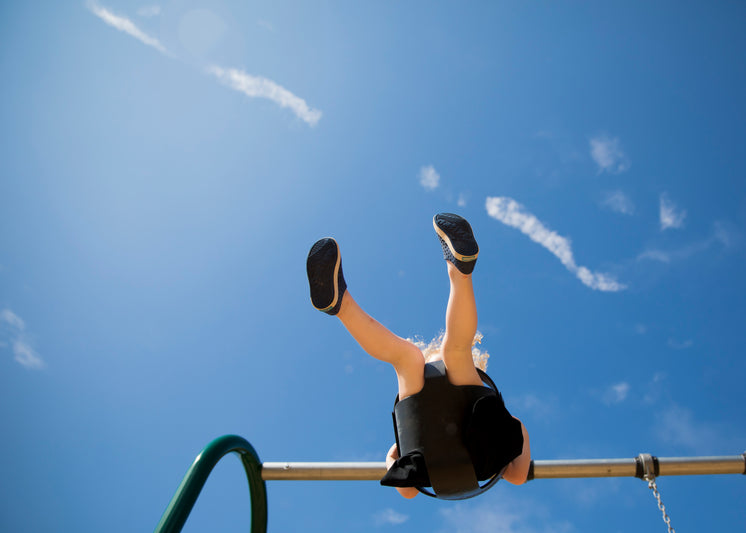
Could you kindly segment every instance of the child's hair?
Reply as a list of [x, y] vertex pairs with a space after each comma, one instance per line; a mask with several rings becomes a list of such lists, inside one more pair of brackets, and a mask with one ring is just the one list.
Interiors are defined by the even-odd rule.
[[[426, 363], [436, 354], [440, 352], [445, 332], [441, 331], [438, 336], [434, 338], [427, 344], [420, 336], [413, 338], [407, 339], [418, 347], [423, 353]], [[472, 355], [475, 366], [481, 370], [486, 372], [489, 355], [487, 352], [480, 349], [476, 345], [481, 343], [483, 336], [479, 331], [477, 331], [472, 342]]]

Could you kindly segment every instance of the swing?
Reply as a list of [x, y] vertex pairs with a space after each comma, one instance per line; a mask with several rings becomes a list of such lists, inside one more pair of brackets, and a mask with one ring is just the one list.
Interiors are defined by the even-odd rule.
[[[425, 364], [425, 385], [421, 391], [402, 400], [397, 397], [392, 415], [400, 459], [380, 483], [389, 486], [410, 486], [414, 483], [418, 491], [428, 496], [450, 500], [466, 499], [479, 495], [495, 485], [509, 462], [522, 452], [523, 440], [520, 425], [506, 410], [496, 386], [486, 373], [478, 369], [479, 376], [488, 387], [475, 385], [455, 386], [449, 382], [443, 360]], [[407, 484], [395, 484], [406, 474]], [[514, 437], [506, 440], [500, 430]], [[424, 487], [433, 487], [431, 491]]]

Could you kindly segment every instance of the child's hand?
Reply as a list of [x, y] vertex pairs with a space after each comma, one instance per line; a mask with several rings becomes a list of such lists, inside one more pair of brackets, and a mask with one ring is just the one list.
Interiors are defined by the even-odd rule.
[[[394, 463], [399, 457], [397, 444], [395, 442], [389, 450], [386, 457], [386, 465], [388, 471]], [[403, 497], [407, 499], [411, 499], [418, 495], [419, 491], [413, 487], [396, 487], [396, 489]]]
[[396, 443], [394, 443], [389, 450], [386, 457], [386, 467], [388, 471], [391, 467], [397, 458], [398, 460], [398, 451]]

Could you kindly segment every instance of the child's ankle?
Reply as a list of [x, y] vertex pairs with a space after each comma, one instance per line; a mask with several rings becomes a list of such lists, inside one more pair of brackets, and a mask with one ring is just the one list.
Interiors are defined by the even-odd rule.
[[471, 278], [472, 274], [471, 273], [467, 274], [462, 273], [452, 262], [446, 261], [447, 266], [448, 274], [451, 279], [464, 279]]
[[346, 312], [349, 308], [348, 302], [351, 297], [346, 289], [345, 290], [341, 297], [341, 301], [340, 306], [336, 315], [336, 316], [340, 318], [346, 314]]

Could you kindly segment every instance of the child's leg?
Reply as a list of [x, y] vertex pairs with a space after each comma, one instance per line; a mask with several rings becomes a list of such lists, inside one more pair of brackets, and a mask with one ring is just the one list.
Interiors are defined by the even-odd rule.
[[433, 226], [439, 238], [447, 264], [450, 283], [450, 292], [446, 315], [446, 329], [441, 352], [451, 383], [458, 385], [478, 385], [482, 384], [473, 362], [471, 348], [477, 326], [477, 313], [471, 275], [476, 262], [479, 250], [470, 225], [463, 217], [449, 213], [440, 213], [433, 218]]
[[503, 478], [507, 481], [513, 484], [518, 485], [526, 483], [531, 463], [531, 455], [529, 437], [528, 432], [521, 421], [521, 429], [523, 436], [523, 446], [521, 455], [517, 457], [508, 465], [503, 474]]
[[447, 262], [448, 273], [450, 281], [450, 291], [446, 315], [446, 329], [442, 347], [442, 355], [451, 383], [458, 385], [482, 385], [481, 379], [476, 371], [472, 356], [472, 344], [477, 328], [477, 312], [471, 274], [462, 274], [452, 263]]
[[424, 385], [424, 358], [421, 351], [412, 343], [395, 335], [381, 324], [366, 313], [351, 296], [349, 291], [345, 291], [339, 311], [337, 316], [352, 336], [367, 353], [375, 358], [393, 365], [397, 375], [400, 399], [404, 398], [420, 391]]
[[363, 349], [374, 358], [393, 364], [398, 380], [400, 398], [404, 398], [420, 391], [424, 385], [424, 358], [420, 350], [413, 344], [395, 335], [363, 311], [349, 293], [343, 275], [339, 247], [333, 238], [324, 238], [316, 242], [310, 250], [307, 261], [307, 268], [312, 302], [315, 308], [328, 314], [337, 316]]

